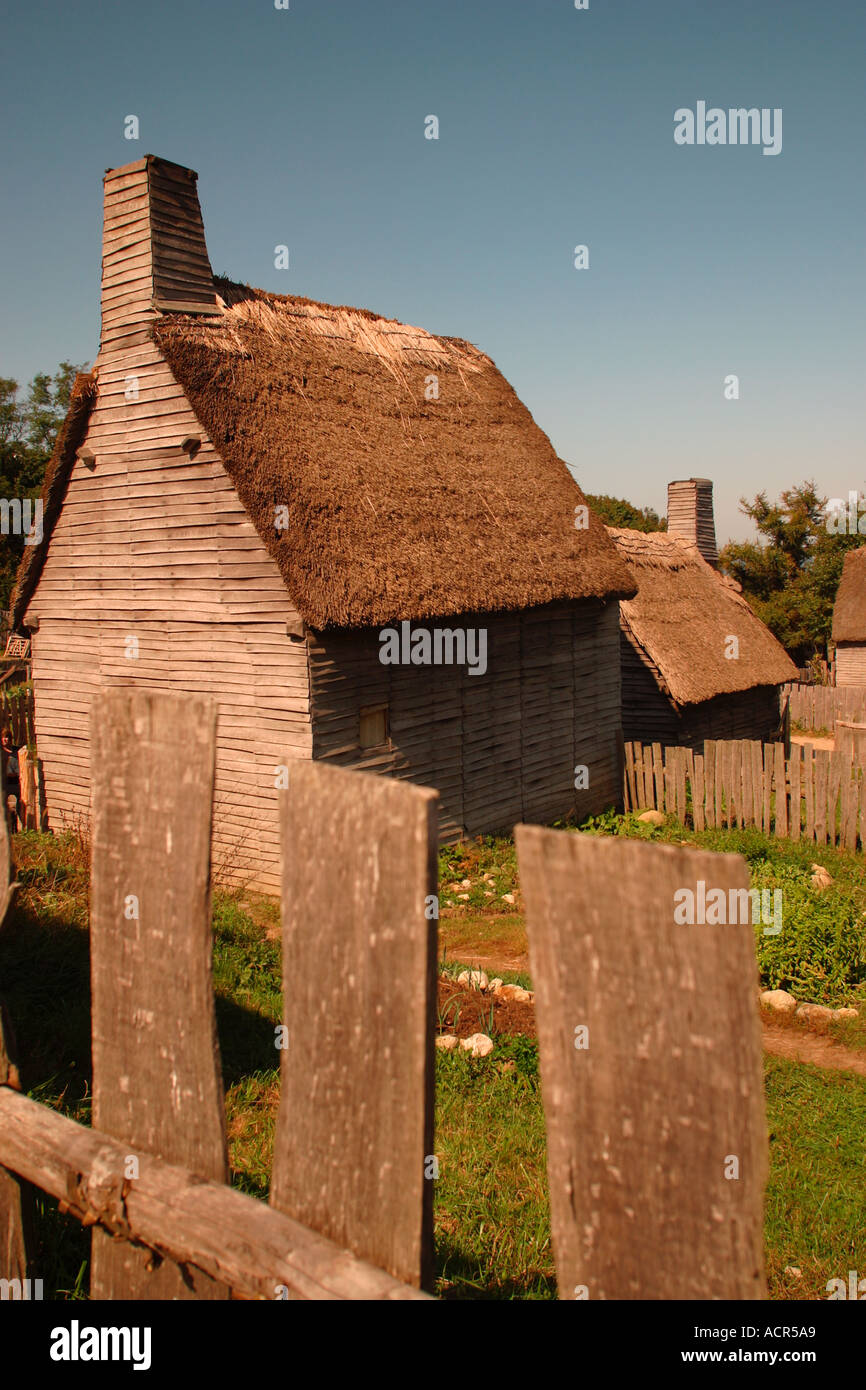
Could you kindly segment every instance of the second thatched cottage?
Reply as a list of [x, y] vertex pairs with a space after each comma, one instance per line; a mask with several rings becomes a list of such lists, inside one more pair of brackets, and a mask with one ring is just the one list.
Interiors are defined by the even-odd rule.
[[584, 499], [564, 464], [490, 359], [467, 342], [441, 337], [359, 310], [260, 291], [212, 276], [193, 172], [149, 156], [105, 175], [101, 346], [92, 374], [79, 380], [46, 480], [43, 544], [28, 552], [13, 601], [15, 622], [32, 633], [37, 735], [52, 825], [89, 810], [89, 712], [94, 693], [108, 685], [132, 685], [213, 695], [219, 710], [215, 852], [263, 889], [278, 886], [277, 785], [286, 759], [315, 758], [428, 784], [440, 790], [442, 836], [473, 834], [605, 807], [619, 798], [620, 691], [618, 601], [636, 589], [601, 521], [574, 524]]
[[668, 492], [668, 531], [647, 533], [621, 527], [608, 530], [636, 585], [637, 596], [621, 604], [623, 733], [626, 740], [697, 747], [707, 739], [777, 739], [782, 736], [780, 686], [798, 675], [788, 655], [742, 596], [739, 584], [718, 572], [711, 482], [704, 478], [671, 482]]

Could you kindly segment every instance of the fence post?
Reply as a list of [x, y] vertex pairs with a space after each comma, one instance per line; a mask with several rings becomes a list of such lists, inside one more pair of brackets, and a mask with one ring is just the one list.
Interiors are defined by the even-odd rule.
[[[26, 1203], [25, 1190], [17, 1178], [0, 1164], [0, 1278], [23, 1281], [27, 1276], [28, 1268]], [[0, 775], [0, 789], [3, 795], [3, 807], [0, 819], [0, 929], [2, 929], [6, 913], [11, 903], [14, 887], [11, 883], [11, 857], [5, 809], [5, 778]], [[10, 1024], [3, 1003], [0, 998], [0, 1086], [20, 1087]]]
[[274, 1207], [409, 1284], [425, 1287], [432, 1281], [432, 1201], [436, 1162], [433, 1146], [433, 1107], [436, 957], [437, 792], [381, 776], [297, 761], [289, 763], [289, 787], [282, 795], [284, 1025], [288, 1031], [281, 1057], [281, 1088], [270, 1196]]
[[[129, 1145], [127, 1180], [133, 1183], [152, 1155], [216, 1181], [228, 1181], [223, 1095], [216, 1031], [211, 967], [210, 850], [215, 750], [215, 705], [206, 699], [122, 688], [104, 692], [94, 700], [91, 724], [93, 783], [93, 849], [91, 911], [91, 952], [94, 1126]], [[153, 1268], [151, 1253], [93, 1228], [91, 1298], [217, 1299], [229, 1296], [226, 1287], [199, 1271], [185, 1271], [168, 1259]]]
[[[751, 1299], [765, 1297], [762, 1208], [767, 1159], [760, 1020], [756, 1000], [757, 976], [746, 864], [741, 857], [520, 826], [516, 830], [519, 870], [525, 900], [545, 1102], [553, 1242], [561, 1297], [620, 1299]], [[728, 924], [700, 922], [718, 889]], [[680, 921], [690, 892], [694, 926]], [[737, 913], [729, 912], [732, 894], [739, 894]]]

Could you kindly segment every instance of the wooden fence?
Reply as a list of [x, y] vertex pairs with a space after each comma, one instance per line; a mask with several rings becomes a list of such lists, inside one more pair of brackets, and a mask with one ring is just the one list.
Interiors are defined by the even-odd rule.
[[15, 748], [35, 745], [34, 703], [32, 685], [18, 685], [9, 691], [0, 687], [0, 726], [9, 726]]
[[844, 753], [816, 750], [810, 745], [792, 745], [790, 757], [785, 757], [784, 745], [735, 740], [705, 742], [703, 755], [686, 748], [626, 743], [624, 763], [624, 801], [626, 810], [657, 809], [693, 826], [695, 830], [755, 826], [767, 834], [854, 849], [866, 846], [866, 768]]
[[[85, 1128], [20, 1093], [15, 1061], [0, 1035], [0, 1278], [31, 1279], [22, 1218], [28, 1182], [59, 1198], [64, 1209], [92, 1228], [92, 1298], [420, 1298], [433, 1273], [433, 1094], [436, 973], [436, 793], [388, 778], [297, 761], [290, 764], [290, 786], [282, 796], [284, 1013], [276, 1036], [282, 1080], [269, 1205], [231, 1189], [212, 986], [209, 864], [216, 721], [213, 705], [201, 699], [116, 689], [95, 701], [91, 945], [94, 1129]], [[736, 857], [517, 826], [517, 851], [525, 895], [546, 1114], [553, 1243], [561, 1298], [762, 1298], [762, 1197], [768, 1160], [752, 927], [681, 928], [674, 921], [675, 890], [698, 880], [737, 893], [749, 886], [745, 862]], [[8, 841], [0, 836], [0, 897], [9, 881]], [[732, 1154], [739, 1165], [739, 1181], [728, 1181]], [[479, 1162], [485, 1162], [483, 1125], [478, 1127]]]
[[829, 686], [791, 683], [782, 686], [783, 696], [789, 697], [789, 711], [791, 721], [808, 730], [826, 729], [831, 736], [834, 732], [836, 721], [866, 722], [866, 687], [850, 686]]

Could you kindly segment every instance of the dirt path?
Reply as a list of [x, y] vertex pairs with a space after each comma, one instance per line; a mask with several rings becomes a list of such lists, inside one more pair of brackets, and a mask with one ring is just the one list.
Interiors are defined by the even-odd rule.
[[778, 1028], [762, 1019], [764, 1051], [768, 1053], [801, 1063], [808, 1063], [827, 1070], [850, 1071], [866, 1077], [866, 1054], [845, 1048], [826, 1035], [800, 1031], [789, 1028]]
[[817, 750], [830, 751], [835, 751], [835, 737], [823, 737], [798, 734], [791, 734], [791, 743], [803, 746], [810, 745]]

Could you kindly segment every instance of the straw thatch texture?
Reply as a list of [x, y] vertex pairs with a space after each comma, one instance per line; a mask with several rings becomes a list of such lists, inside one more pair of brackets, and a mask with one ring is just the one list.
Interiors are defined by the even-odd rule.
[[[559, 600], [612, 597], [635, 592], [629, 576], [597, 517], [586, 531], [574, 527], [575, 507], [585, 500], [565, 465], [491, 360], [465, 341], [438, 337], [365, 311], [261, 292], [218, 279], [215, 286], [226, 307], [222, 316], [205, 322], [181, 315], [166, 315], [155, 324], [155, 338], [216, 449], [304, 619], [312, 628], [370, 625], [483, 611], [512, 610]], [[275, 529], [276, 507], [288, 508], [287, 528]], [[430, 376], [438, 378], [438, 400], [424, 398]]]
[[68, 482], [76, 457], [76, 453], [84, 438], [96, 395], [96, 378], [94, 372], [78, 374], [72, 387], [69, 409], [57, 436], [52, 456], [47, 465], [41, 495], [44, 507], [42, 520], [43, 538], [39, 546], [25, 546], [10, 604], [11, 618], [13, 629], [18, 625], [37, 586], [47, 552], [49, 538], [62, 506]]
[[866, 545], [846, 555], [833, 613], [832, 637], [835, 642], [866, 643]]
[[[694, 705], [718, 696], [796, 679], [796, 671], [788, 655], [744, 599], [736, 583], [719, 574], [702, 557], [696, 548], [681, 538], [662, 533], [643, 533], [628, 529], [607, 528], [639, 589], [636, 597], [621, 604], [623, 628], [656, 669], [671, 699], [679, 706]], [[739, 638], [739, 659], [727, 659], [724, 653], [729, 636]]]

